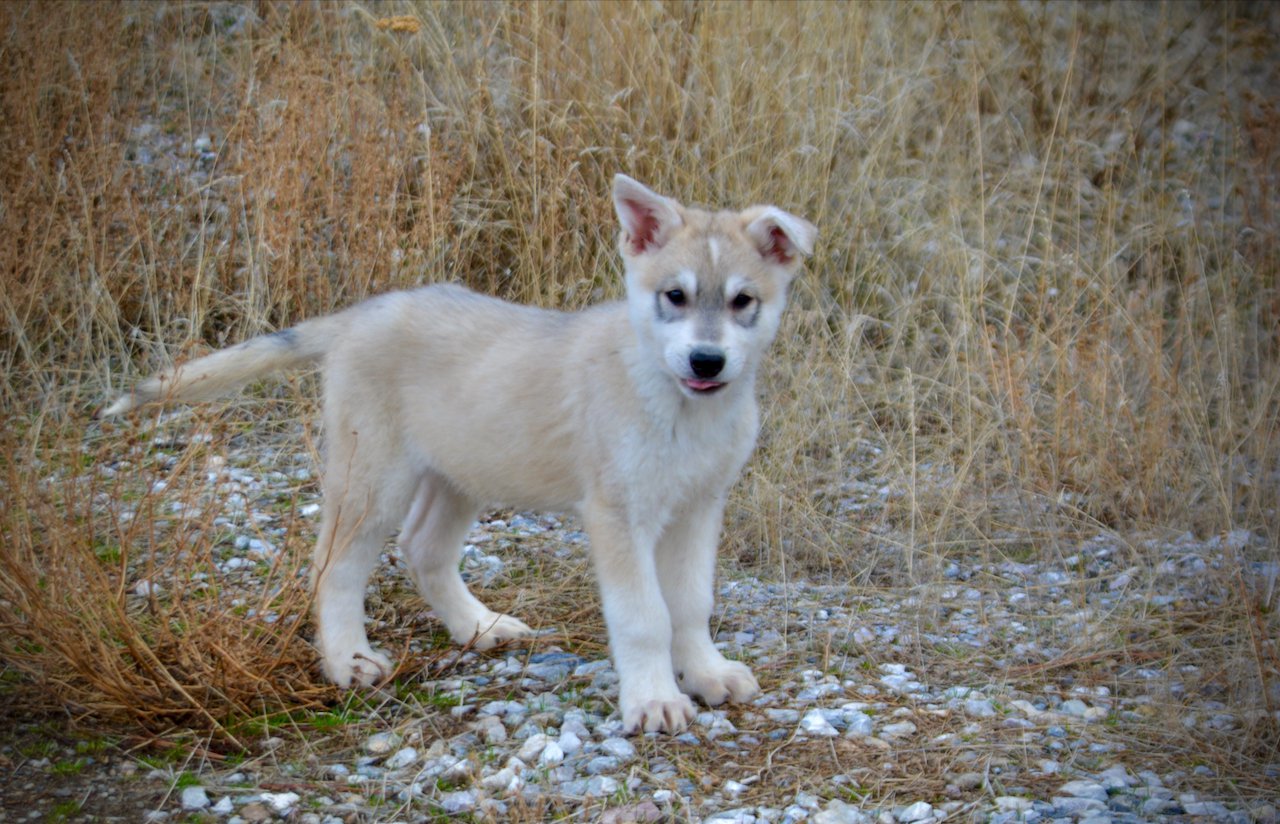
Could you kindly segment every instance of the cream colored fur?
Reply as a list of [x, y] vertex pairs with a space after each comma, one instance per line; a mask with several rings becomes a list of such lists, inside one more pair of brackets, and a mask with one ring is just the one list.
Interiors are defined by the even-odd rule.
[[525, 623], [489, 609], [469, 592], [457, 569], [465, 533], [485, 504], [579, 511], [587, 529], [617, 672], [623, 721], [628, 730], [680, 731], [695, 714], [690, 695], [711, 705], [748, 699], [759, 690], [749, 667], [723, 658], [709, 636], [715, 556], [727, 492], [753, 449], [758, 427], [754, 383], [757, 367], [777, 330], [789, 283], [817, 234], [811, 223], [770, 206], [714, 214], [685, 207], [620, 174], [614, 185], [628, 300], [569, 314], [514, 305], [448, 285], [378, 296], [345, 311], [218, 352], [147, 380], [103, 411], [115, 415], [147, 401], [200, 399], [223, 393], [274, 370], [323, 360], [326, 447], [324, 515], [313, 562], [319, 647], [326, 675], [340, 685], [376, 683], [394, 669], [387, 656], [371, 647], [364, 629], [364, 593], [385, 538], [396, 529], [413, 580], [456, 641], [485, 648], [529, 634]]

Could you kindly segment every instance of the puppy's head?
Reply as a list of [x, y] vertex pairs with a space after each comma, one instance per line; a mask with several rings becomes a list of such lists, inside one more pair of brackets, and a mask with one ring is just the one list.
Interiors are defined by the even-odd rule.
[[678, 388], [691, 398], [715, 394], [742, 378], [750, 376], [777, 331], [789, 284], [799, 269], [802, 257], [811, 254], [817, 230], [810, 222], [772, 206], [754, 206], [743, 211], [712, 213], [683, 206], [624, 175], [615, 176], [613, 197], [621, 228], [619, 244], [624, 263], [631, 321], [643, 345], [650, 347], [662, 368]]

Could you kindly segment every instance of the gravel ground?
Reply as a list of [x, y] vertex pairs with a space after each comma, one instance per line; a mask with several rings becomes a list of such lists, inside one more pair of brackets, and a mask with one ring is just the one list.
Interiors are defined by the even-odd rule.
[[[1243, 530], [1205, 542], [1191, 536], [1147, 542], [1139, 565], [1130, 546], [1102, 533], [1080, 542], [1058, 562], [948, 560], [930, 585], [874, 589], [798, 581], [767, 581], [728, 569], [719, 584], [717, 640], [728, 656], [750, 662], [765, 690], [751, 705], [703, 711], [681, 736], [623, 737], [615, 706], [618, 681], [606, 654], [581, 531], [569, 518], [507, 513], [476, 524], [463, 563], [472, 585], [497, 605], [545, 627], [544, 636], [528, 647], [483, 654], [449, 649], [398, 575], [382, 575], [370, 587], [375, 640], [399, 623], [411, 659], [430, 661], [426, 670], [336, 706], [327, 723], [268, 731], [247, 757], [218, 761], [207, 755], [163, 760], [127, 756], [120, 747], [87, 748], [83, 738], [34, 747], [50, 725], [25, 725], [0, 751], [5, 820], [409, 822], [435, 819], [772, 822], [919, 822], [942, 820], [1127, 822], [1164, 820], [1277, 821], [1280, 763], [1260, 763], [1252, 782], [1196, 746], [1277, 721], [1264, 710], [1226, 703], [1197, 664], [1147, 656], [1135, 632], [1181, 615], [1223, 608], [1211, 573], [1261, 540]], [[319, 505], [305, 455], [243, 451], [207, 457], [200, 497], [176, 496], [165, 505], [175, 521], [217, 505], [223, 585], [250, 593], [289, 526], [277, 503], [289, 499], [292, 518], [316, 519]], [[518, 580], [547, 573], [574, 581], [520, 606]], [[1243, 573], [1249, 585], [1275, 590], [1278, 564], [1254, 562]], [[1119, 616], [1147, 615], [1147, 623], [1126, 623], [1129, 641], [1114, 639]], [[131, 582], [136, 598], [172, 584], [138, 578]], [[854, 509], [886, 491], [866, 482]], [[562, 625], [584, 620], [586, 643]], [[134, 471], [124, 462], [102, 473]]]

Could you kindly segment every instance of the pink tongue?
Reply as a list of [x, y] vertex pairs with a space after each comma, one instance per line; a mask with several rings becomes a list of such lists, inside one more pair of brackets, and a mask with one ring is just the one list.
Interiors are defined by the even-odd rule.
[[695, 379], [687, 379], [685, 382], [687, 386], [697, 391], [705, 390], [719, 386], [720, 382], [711, 380]]

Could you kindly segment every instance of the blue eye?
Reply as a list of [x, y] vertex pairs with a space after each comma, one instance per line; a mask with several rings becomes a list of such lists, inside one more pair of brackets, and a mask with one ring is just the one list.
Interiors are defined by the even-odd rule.
[[686, 302], [686, 297], [682, 289], [673, 289], [665, 292], [665, 296], [670, 303], [674, 306], [683, 306]]

